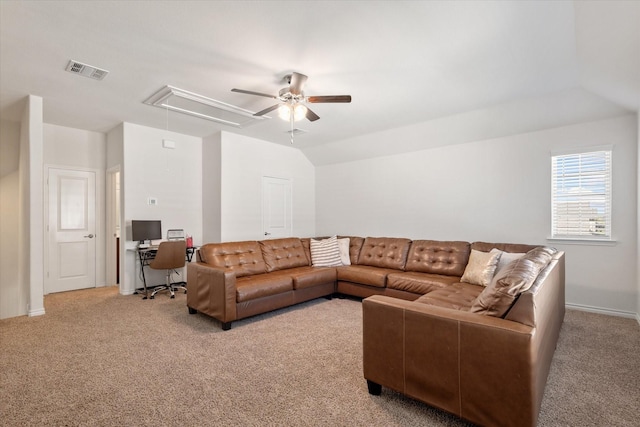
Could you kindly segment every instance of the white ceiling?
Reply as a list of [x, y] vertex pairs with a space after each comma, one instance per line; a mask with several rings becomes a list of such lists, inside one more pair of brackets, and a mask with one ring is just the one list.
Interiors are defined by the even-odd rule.
[[[276, 117], [241, 130], [171, 112], [143, 104], [143, 101], [167, 84], [257, 112], [273, 104], [273, 100], [231, 92], [232, 87], [275, 94], [285, 85], [281, 78], [293, 70], [310, 76], [305, 89], [307, 95], [353, 95], [352, 104], [312, 104], [321, 121], [295, 123], [309, 133], [297, 136], [294, 144], [311, 153], [345, 140], [364, 146], [361, 135], [428, 122], [463, 127], [465, 122], [446, 118], [480, 117], [472, 112], [490, 111], [515, 121], [515, 109], [531, 119], [503, 132], [576, 122], [638, 111], [640, 104], [640, 2], [636, 1], [317, 1], [85, 1], [0, 1], [0, 113], [3, 120], [20, 121], [23, 99], [28, 93], [44, 98], [44, 122], [104, 133], [124, 121], [201, 137], [225, 130], [287, 145], [289, 124]], [[71, 58], [110, 71], [104, 81], [97, 81], [64, 71]]]

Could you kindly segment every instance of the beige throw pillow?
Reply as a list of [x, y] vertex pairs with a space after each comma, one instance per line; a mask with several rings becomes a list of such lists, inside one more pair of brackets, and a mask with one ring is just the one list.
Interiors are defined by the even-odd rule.
[[312, 265], [315, 267], [323, 267], [340, 266], [342, 265], [338, 241], [336, 235], [329, 238], [322, 240], [310, 239], [310, 249], [312, 260]]
[[351, 265], [349, 252], [350, 240], [349, 238], [339, 238], [337, 239], [340, 252], [340, 256], [342, 265]]
[[461, 282], [484, 286], [488, 286], [493, 278], [500, 258], [503, 252], [493, 248], [489, 253], [472, 249], [467, 266], [461, 279]]
[[513, 261], [522, 257], [526, 254], [524, 253], [513, 253], [502, 251], [498, 265], [496, 269], [495, 274], [496, 275], [509, 264]]

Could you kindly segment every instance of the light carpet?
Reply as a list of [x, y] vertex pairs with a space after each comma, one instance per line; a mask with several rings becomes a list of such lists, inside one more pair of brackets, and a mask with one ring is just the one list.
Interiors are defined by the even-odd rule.
[[[188, 315], [185, 294], [179, 293], [173, 301], [165, 293], [146, 301], [135, 295], [121, 296], [114, 286], [45, 296], [46, 316], [0, 320], [0, 424], [4, 426], [198, 426], [466, 426], [464, 421], [384, 388], [381, 396], [369, 396], [362, 372], [362, 303], [352, 299], [320, 299], [233, 323], [232, 330], [222, 332], [218, 322], [201, 314]], [[552, 365], [540, 415], [539, 426], [638, 426], [640, 393], [640, 328], [635, 320], [568, 310]]]

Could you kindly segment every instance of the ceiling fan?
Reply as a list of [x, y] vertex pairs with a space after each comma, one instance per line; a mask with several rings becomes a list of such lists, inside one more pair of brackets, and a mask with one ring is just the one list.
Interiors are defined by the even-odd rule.
[[238, 89], [235, 88], [231, 90], [235, 92], [265, 97], [279, 100], [281, 102], [271, 106], [254, 114], [254, 116], [261, 116], [278, 109], [278, 113], [281, 118], [291, 122], [300, 120], [305, 117], [312, 122], [318, 120], [320, 117], [306, 106], [305, 103], [351, 103], [351, 95], [310, 96], [305, 96], [303, 89], [305, 83], [308, 77], [300, 73], [294, 72], [284, 77], [289, 86], [281, 89], [277, 96], [253, 91]]

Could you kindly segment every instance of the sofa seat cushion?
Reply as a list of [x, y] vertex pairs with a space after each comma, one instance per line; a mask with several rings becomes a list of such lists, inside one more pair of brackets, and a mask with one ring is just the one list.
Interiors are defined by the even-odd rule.
[[267, 271], [269, 272], [310, 265], [309, 259], [306, 254], [302, 241], [298, 238], [284, 238], [280, 239], [263, 240], [259, 242]]
[[460, 281], [460, 277], [451, 276], [436, 274], [413, 272], [398, 272], [389, 274], [387, 278], [387, 288], [400, 290], [421, 295], [443, 288]]
[[403, 270], [404, 268], [411, 240], [404, 238], [381, 238], [367, 237], [364, 242], [360, 251], [357, 264], [382, 268], [389, 268], [399, 270]]
[[414, 240], [411, 244], [406, 263], [405, 270], [443, 275], [456, 276], [461, 277], [469, 260], [470, 250], [470, 245], [468, 242], [456, 241]]
[[246, 276], [236, 279], [236, 296], [237, 302], [242, 302], [268, 296], [274, 295], [293, 290], [293, 279], [288, 275], [281, 272], [269, 273], [251, 276]]
[[421, 303], [464, 311], [469, 311], [474, 302], [478, 296], [483, 290], [483, 286], [464, 283], [456, 283], [438, 290], [433, 291], [416, 299], [415, 301]]
[[337, 277], [336, 269], [328, 267], [300, 267], [298, 268], [292, 269], [282, 272], [287, 274], [293, 279], [293, 289], [301, 289], [311, 287], [336, 281]]
[[203, 245], [198, 251], [200, 259], [207, 264], [213, 267], [222, 268], [228, 271], [233, 271], [237, 277], [249, 276], [268, 272], [264, 261], [260, 245], [257, 241], [243, 241], [239, 242], [211, 243]]
[[336, 267], [338, 281], [344, 281], [373, 286], [382, 288], [386, 286], [387, 275], [398, 272], [398, 270], [392, 269], [372, 267], [370, 266], [353, 265], [349, 266]]

